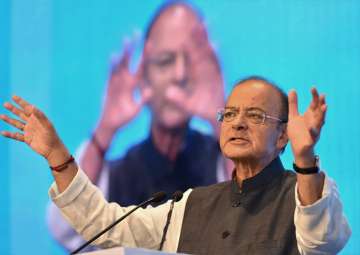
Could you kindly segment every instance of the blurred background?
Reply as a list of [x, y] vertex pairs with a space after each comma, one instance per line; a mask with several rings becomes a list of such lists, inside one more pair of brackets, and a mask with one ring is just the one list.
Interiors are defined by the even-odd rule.
[[[338, 185], [346, 214], [353, 232], [351, 239], [341, 254], [360, 255], [360, 184], [360, 149], [359, 118], [360, 100], [360, 0], [297, 0], [293, 1], [279, 0], [231, 0], [225, 1], [201, 0], [192, 2], [204, 16], [212, 43], [219, 57], [225, 81], [226, 96], [237, 79], [251, 75], [261, 75], [275, 82], [287, 91], [292, 88], [298, 91], [300, 105], [303, 111], [310, 101], [310, 88], [314, 85], [327, 96], [328, 108], [327, 120], [316, 152], [321, 156], [322, 166]], [[54, 123], [65, 144], [74, 152], [91, 134], [99, 117], [105, 86], [108, 76], [111, 55], [120, 52], [124, 39], [136, 35], [141, 37], [148, 22], [155, 11], [164, 1], [120, 1], [112, 0], [102, 1], [0, 0], [0, 98], [2, 103], [15, 93], [23, 97], [43, 110]], [[0, 137], [0, 228], [0, 254], [65, 254], [64, 250], [50, 236], [46, 223], [46, 209], [48, 201], [48, 189], [52, 181], [50, 171], [44, 160], [23, 145]], [[108, 155], [109, 158], [123, 154], [129, 146], [145, 138], [148, 134], [149, 110], [143, 109], [136, 119], [127, 125], [116, 138]], [[190, 125], [204, 132], [210, 132], [209, 125], [200, 119], [195, 118]], [[292, 158], [289, 148], [282, 157], [285, 167], [291, 168]], [[132, 62], [134, 66], [139, 54], [135, 54]], [[0, 122], [0, 131], [8, 128]]]

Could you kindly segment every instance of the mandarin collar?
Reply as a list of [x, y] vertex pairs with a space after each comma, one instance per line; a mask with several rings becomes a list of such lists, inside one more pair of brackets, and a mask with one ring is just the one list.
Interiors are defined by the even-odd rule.
[[242, 187], [240, 188], [236, 180], [235, 171], [233, 173], [233, 177], [231, 182], [232, 188], [232, 195], [236, 195], [245, 193], [245, 194], [255, 190], [259, 190], [265, 187], [276, 179], [280, 176], [281, 176], [284, 171], [285, 170], [279, 157], [277, 157], [261, 171], [256, 175], [250, 178], [246, 179], [242, 182]]

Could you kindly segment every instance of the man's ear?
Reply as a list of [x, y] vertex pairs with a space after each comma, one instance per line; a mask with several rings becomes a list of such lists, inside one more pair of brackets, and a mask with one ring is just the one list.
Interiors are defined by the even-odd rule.
[[287, 146], [288, 141], [287, 128], [287, 124], [281, 124], [279, 127], [280, 131], [277, 141], [277, 148], [281, 150], [281, 149], [285, 148], [286, 144]]

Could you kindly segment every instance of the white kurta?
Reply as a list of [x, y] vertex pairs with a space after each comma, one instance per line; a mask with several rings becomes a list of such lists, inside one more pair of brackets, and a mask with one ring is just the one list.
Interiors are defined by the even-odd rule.
[[[326, 176], [322, 198], [312, 205], [302, 207], [295, 191], [296, 207], [294, 217], [298, 247], [300, 254], [336, 254], [346, 243], [352, 233], [342, 211], [342, 206], [335, 183]], [[94, 185], [90, 181], [80, 168], [71, 184], [60, 195], [54, 182], [49, 191], [50, 196], [76, 231], [80, 233], [85, 239], [89, 239], [134, 207], [122, 207], [115, 203], [107, 203], [100, 190]], [[111, 230], [94, 242], [104, 248], [108, 248], [116, 246], [137, 247], [152, 249], [158, 249], [170, 205], [170, 201], [157, 207], [149, 206], [145, 209], [140, 208]], [[184, 194], [183, 198], [175, 204], [172, 217], [163, 251], [176, 252], [178, 246], [185, 209], [188, 198], [192, 190], [188, 189]]]

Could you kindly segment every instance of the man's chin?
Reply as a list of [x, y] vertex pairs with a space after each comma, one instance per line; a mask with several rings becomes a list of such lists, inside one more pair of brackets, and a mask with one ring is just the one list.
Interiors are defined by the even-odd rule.
[[227, 158], [232, 160], [233, 162], [234, 160], [236, 161], [244, 159], [247, 159], [251, 157], [251, 153], [247, 151], [242, 151], [236, 150], [238, 151], [223, 151], [224, 156]]
[[186, 127], [189, 121], [189, 117], [182, 114], [183, 115], [176, 113], [170, 113], [163, 115], [160, 121], [162, 126], [165, 128], [170, 129], [175, 129], [179, 128]]

